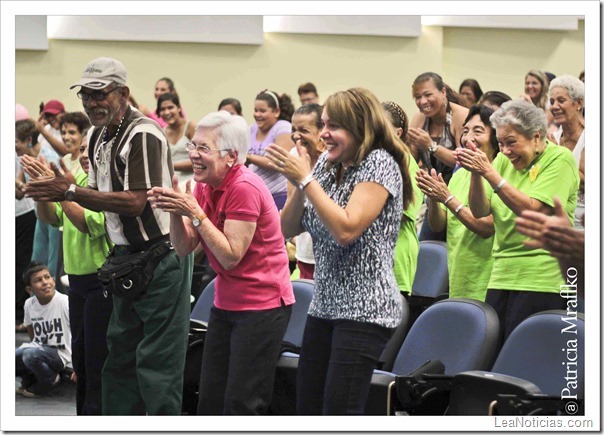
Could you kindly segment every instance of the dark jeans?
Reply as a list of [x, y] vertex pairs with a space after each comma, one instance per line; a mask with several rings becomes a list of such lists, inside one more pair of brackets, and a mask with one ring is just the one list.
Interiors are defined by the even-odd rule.
[[112, 297], [105, 298], [103, 294], [103, 287], [96, 273], [85, 275], [69, 275], [69, 303], [70, 323], [72, 335], [72, 361], [74, 370], [77, 376], [76, 403], [76, 409], [77, 415], [102, 415], [102, 404], [101, 373], [108, 353], [106, 336], [109, 322], [113, 307]]
[[198, 408], [197, 415], [261, 415], [266, 413], [272, 397], [275, 372], [282, 342], [292, 310], [291, 305], [266, 310], [250, 311], [227, 311], [212, 307], [206, 337], [202, 362]]
[[308, 316], [305, 328], [297, 375], [297, 414], [302, 415], [340, 415], [363, 414], [369, 391], [372, 373], [385, 346], [394, 330], [370, 323], [347, 320], [327, 320]]
[[520, 323], [531, 315], [542, 311], [566, 309], [566, 300], [561, 297], [559, 293], [546, 293], [533, 291], [499, 290], [489, 289], [487, 292], [485, 302], [494, 308], [498, 315], [502, 332], [503, 340], [506, 340], [510, 334]]
[[16, 270], [16, 323], [23, 323], [24, 315], [24, 304], [28, 297], [22, 277], [23, 272], [31, 260], [33, 246], [34, 234], [37, 220], [33, 210], [16, 218], [15, 250]]
[[58, 374], [64, 369], [64, 365], [58, 353], [57, 349], [47, 346], [35, 346], [37, 347], [18, 348], [16, 351], [16, 375], [23, 378], [22, 387], [27, 388], [36, 383], [37, 387], [41, 389], [50, 389]]

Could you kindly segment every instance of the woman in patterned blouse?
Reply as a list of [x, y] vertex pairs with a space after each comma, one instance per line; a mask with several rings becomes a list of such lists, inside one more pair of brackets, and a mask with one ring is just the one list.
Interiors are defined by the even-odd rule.
[[364, 414], [372, 372], [394, 328], [399, 324], [402, 312], [401, 297], [393, 273], [393, 254], [403, 210], [414, 199], [407, 164], [410, 154], [386, 118], [377, 98], [366, 89], [354, 88], [331, 95], [325, 103], [322, 119], [325, 125], [320, 135], [327, 149], [312, 170], [307, 151], [302, 147], [298, 147], [299, 159], [273, 143], [267, 150], [267, 156], [276, 170], [284, 175], [297, 189], [288, 199], [281, 216], [283, 231], [286, 239], [307, 230], [312, 236], [315, 257], [315, 293], [309, 311], [298, 368], [297, 395], [297, 413], [303, 415]]

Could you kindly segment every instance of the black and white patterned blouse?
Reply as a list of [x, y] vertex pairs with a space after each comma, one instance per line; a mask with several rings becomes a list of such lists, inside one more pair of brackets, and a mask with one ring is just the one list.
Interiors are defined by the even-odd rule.
[[399, 168], [394, 159], [386, 150], [373, 150], [359, 165], [350, 167], [344, 174], [340, 186], [335, 182], [338, 164], [327, 169], [326, 152], [321, 156], [313, 170], [313, 175], [330, 198], [342, 208], [346, 207], [356, 184], [363, 182], [374, 182], [383, 186], [390, 194], [384, 208], [373, 223], [352, 243], [347, 246], [339, 246], [319, 217], [311, 203], [307, 199], [301, 225], [312, 235], [315, 258], [315, 292], [309, 311], [310, 315], [326, 319], [345, 319], [372, 323], [391, 328], [399, 324], [402, 313], [401, 297], [393, 273], [393, 257], [403, 209], [402, 179]]

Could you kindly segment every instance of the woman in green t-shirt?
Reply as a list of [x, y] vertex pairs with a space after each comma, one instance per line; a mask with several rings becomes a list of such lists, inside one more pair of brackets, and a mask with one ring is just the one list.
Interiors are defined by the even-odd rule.
[[[484, 301], [493, 263], [492, 252], [494, 228], [492, 215], [479, 219], [475, 218], [469, 208], [469, 192], [472, 173], [464, 168], [460, 168], [454, 172], [448, 186], [441, 175], [434, 170], [429, 173], [421, 169], [415, 178], [421, 191], [429, 197], [428, 218], [431, 229], [438, 232], [447, 230], [447, 242], [449, 281], [449, 297], [465, 297]], [[491, 127], [489, 119], [494, 110], [487, 106], [473, 104], [463, 125], [461, 147], [474, 147], [484, 152], [491, 163], [499, 151], [495, 130]], [[483, 181], [489, 199], [493, 190]]]
[[[489, 119], [495, 129], [501, 153], [491, 163], [485, 153], [474, 147], [457, 149], [457, 160], [461, 166], [472, 172], [469, 201], [471, 210], [476, 219], [492, 215], [495, 229], [495, 238], [493, 246], [493, 266], [485, 301], [495, 308], [499, 316], [505, 339], [520, 322], [534, 313], [551, 309], [562, 309], [566, 307], [568, 298], [561, 294], [567, 279], [560, 272], [556, 260], [545, 250], [525, 246], [526, 237], [515, 230], [515, 218], [526, 210], [538, 211], [549, 215], [553, 214], [554, 196], [559, 198], [568, 216], [572, 220], [576, 204], [579, 181], [578, 167], [570, 151], [547, 141], [547, 119], [543, 110], [523, 100], [505, 102]], [[483, 179], [494, 189], [490, 200], [487, 195]]]

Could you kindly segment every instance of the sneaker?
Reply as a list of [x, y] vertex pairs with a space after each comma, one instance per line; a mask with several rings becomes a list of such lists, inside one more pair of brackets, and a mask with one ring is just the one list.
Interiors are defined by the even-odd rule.
[[21, 394], [26, 397], [31, 398], [38, 398], [42, 396], [40, 395], [35, 393], [32, 388], [31, 390], [25, 389], [21, 389]]
[[23, 391], [25, 391], [25, 388], [21, 387], [17, 387], [16, 389], [16, 393], [19, 394], [23, 394]]
[[40, 386], [39, 384], [35, 384], [29, 387], [25, 388], [21, 388], [20, 393], [24, 396], [30, 398], [36, 398], [44, 396], [51, 392], [54, 388], [58, 386], [61, 380], [60, 376], [61, 375], [57, 374], [53, 383], [49, 386]]

